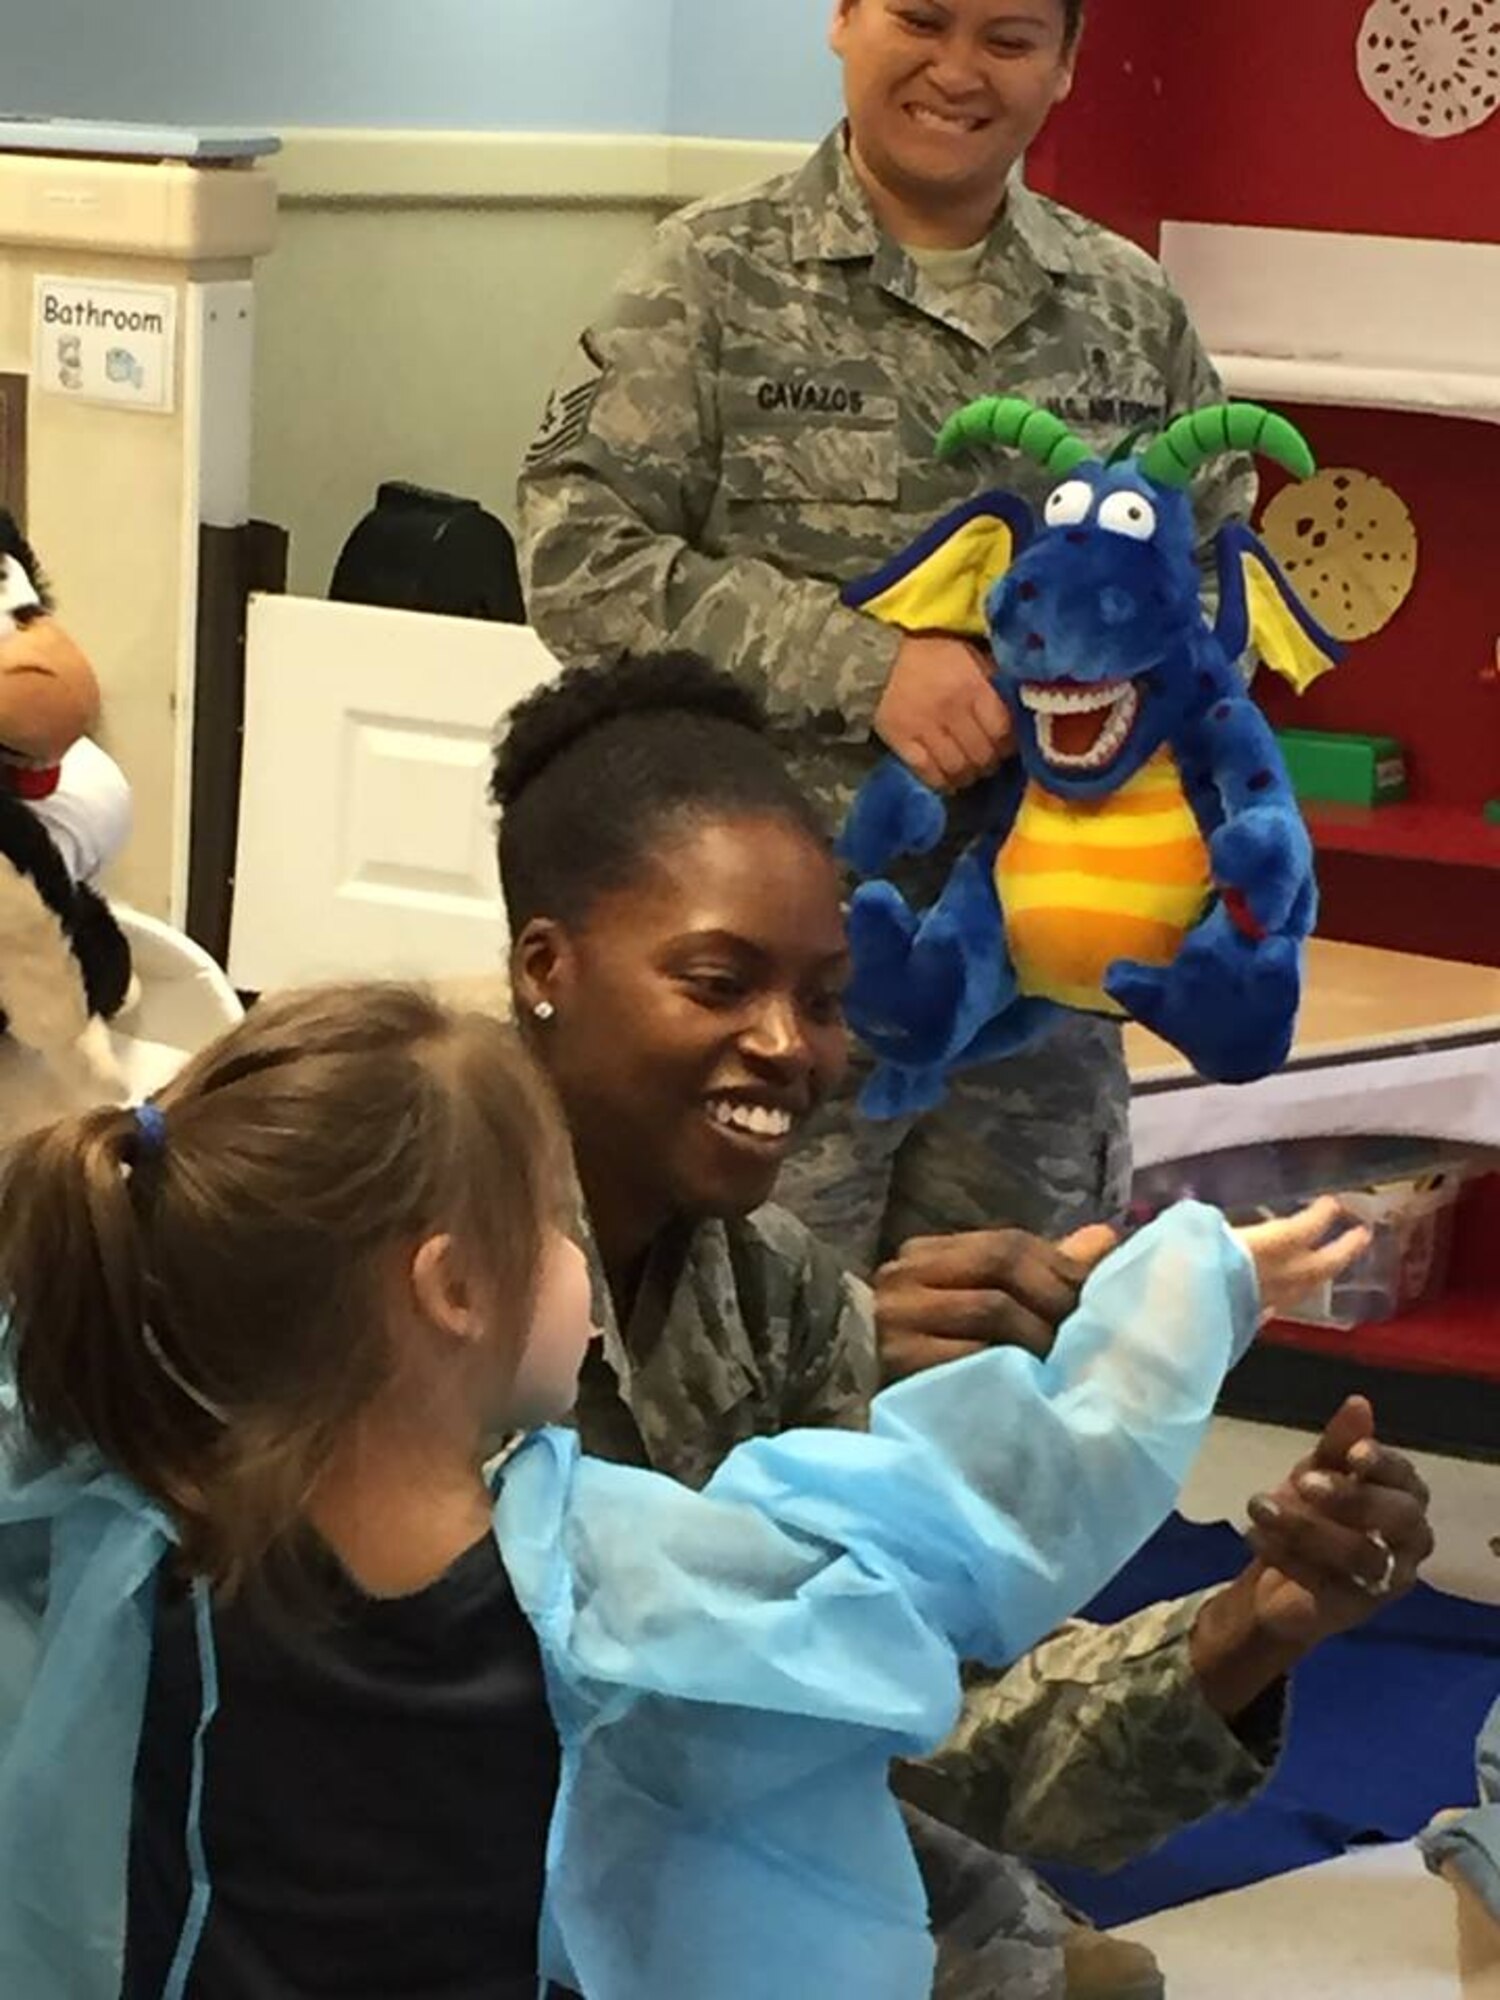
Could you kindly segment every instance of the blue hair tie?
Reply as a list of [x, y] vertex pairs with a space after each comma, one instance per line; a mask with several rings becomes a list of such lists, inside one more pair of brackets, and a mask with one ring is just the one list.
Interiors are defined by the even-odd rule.
[[165, 1149], [167, 1135], [166, 1118], [161, 1109], [153, 1103], [146, 1102], [134, 1107], [133, 1114], [140, 1142], [140, 1151], [143, 1157], [158, 1158]]

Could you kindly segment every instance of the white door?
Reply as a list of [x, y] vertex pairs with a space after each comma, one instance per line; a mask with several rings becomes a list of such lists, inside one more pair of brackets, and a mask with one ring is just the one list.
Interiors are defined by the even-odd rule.
[[557, 663], [528, 628], [265, 595], [250, 604], [242, 798], [229, 970], [237, 987], [260, 992], [315, 979], [364, 976], [441, 977], [495, 972], [506, 946], [498, 896], [494, 816], [485, 797], [497, 720], [521, 697], [556, 674]]

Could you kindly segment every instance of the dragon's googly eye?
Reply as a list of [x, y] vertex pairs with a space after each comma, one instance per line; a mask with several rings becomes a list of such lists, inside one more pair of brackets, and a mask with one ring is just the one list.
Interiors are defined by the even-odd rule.
[[1048, 498], [1045, 508], [1045, 522], [1050, 527], [1077, 525], [1086, 520], [1094, 504], [1096, 490], [1086, 482], [1079, 480], [1070, 480], [1057, 487]]
[[1106, 497], [1099, 507], [1097, 524], [1105, 531], [1143, 542], [1151, 540], [1158, 526], [1157, 512], [1150, 501], [1142, 495], [1128, 491], [1118, 491]]

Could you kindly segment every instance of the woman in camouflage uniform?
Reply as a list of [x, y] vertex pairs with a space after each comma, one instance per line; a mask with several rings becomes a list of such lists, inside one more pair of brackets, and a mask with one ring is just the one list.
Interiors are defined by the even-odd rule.
[[[1026, 189], [1011, 172], [1072, 82], [1083, 0], [837, 0], [832, 40], [843, 67], [846, 121], [800, 170], [672, 214], [574, 351], [522, 473], [520, 505], [527, 614], [564, 663], [668, 647], [698, 650], [760, 695], [802, 787], [837, 816], [888, 747], [953, 798], [951, 842], [899, 876], [915, 899], [930, 900], [977, 823], [974, 784], [1010, 751], [1009, 723], [977, 650], [954, 636], [903, 634], [841, 604], [840, 586], [877, 570], [952, 506], [999, 482], [1039, 501], [1047, 476], [1024, 460], [938, 460], [933, 444], [946, 417], [984, 393], [1024, 396], [1054, 410], [1095, 449], [1222, 397], [1220, 382], [1163, 271], [1137, 246]], [[855, 1269], [869, 1270], [911, 1237], [1006, 1222], [1053, 1235], [1124, 1212], [1129, 1187], [1128, 1086], [1117, 1026], [1074, 1015], [1042, 1047], [955, 1075], [943, 1106], [921, 1116], [873, 1124], [854, 1118], [855, 1073], [804, 1129], [781, 1186], [785, 1203]], [[1225, 457], [1198, 480], [1194, 496], [1204, 539], [1251, 506], [1254, 478], [1246, 458]]]
[[[599, 1334], [582, 1377], [577, 1420], [588, 1450], [702, 1484], [736, 1442], [798, 1425], [863, 1427], [879, 1372], [905, 1372], [998, 1340], [1044, 1349], [1110, 1236], [1091, 1231], [1061, 1249], [1011, 1231], [912, 1244], [866, 1288], [787, 1213], [766, 1206], [786, 1152], [846, 1063], [839, 997], [847, 966], [837, 877], [821, 822], [770, 741], [753, 696], [696, 658], [666, 656], [572, 672], [513, 711], [494, 776], [516, 1011], [569, 1119], [592, 1246]], [[943, 2000], [1050, 2000], [1064, 1992], [1152, 1993], [1155, 1972], [1088, 1931], [1070, 1934], [1063, 1980], [1064, 1916], [1012, 1853], [1109, 1865], [1262, 1784], [1280, 1744], [1285, 1671], [1320, 1639], [1369, 1615], [1374, 1585], [1407, 1588], [1430, 1548], [1422, 1486], [1404, 1459], [1374, 1443], [1369, 1407], [1353, 1402], [1333, 1420], [1318, 1453], [1322, 1495], [1288, 1484], [1253, 1510], [1256, 1557], [1239, 1581], [1210, 1596], [1155, 1606], [1112, 1629], [1073, 1624], [997, 1681], [972, 1686], [958, 1737], [930, 1766], [898, 1772], [935, 1914]], [[1395, 1553], [1388, 1577], [1372, 1529]]]

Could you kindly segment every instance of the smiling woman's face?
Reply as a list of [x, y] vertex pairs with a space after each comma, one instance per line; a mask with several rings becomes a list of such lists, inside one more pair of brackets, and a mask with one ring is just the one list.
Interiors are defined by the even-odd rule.
[[837, 875], [831, 856], [801, 827], [780, 818], [757, 816], [686, 824], [654, 849], [631, 884], [598, 895], [577, 925], [533, 924], [516, 943], [515, 981], [522, 1008], [546, 998], [555, 1012], [535, 1039], [563, 1102], [590, 1206], [642, 1216], [653, 1229], [674, 1216], [743, 1215], [767, 1200], [794, 1134], [843, 1072], [847, 1051], [840, 999], [848, 968]]
[[948, 203], [965, 210], [977, 201], [998, 210], [1010, 172], [1072, 85], [1072, 59], [1063, 0], [838, 0], [830, 41], [844, 67], [844, 93], [853, 147], [862, 171], [901, 202], [928, 209]]

